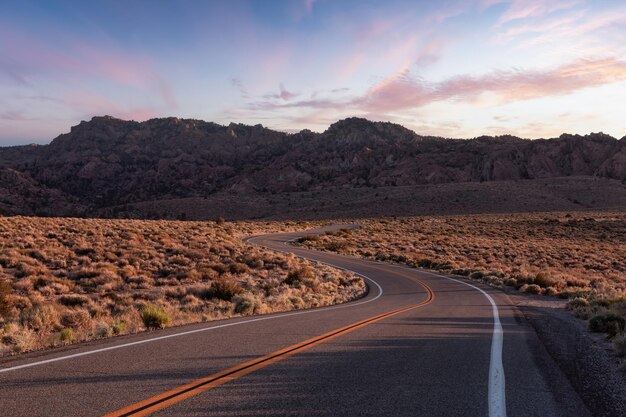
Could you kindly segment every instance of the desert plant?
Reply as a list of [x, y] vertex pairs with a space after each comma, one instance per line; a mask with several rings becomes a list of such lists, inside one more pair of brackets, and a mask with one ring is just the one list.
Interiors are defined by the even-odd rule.
[[59, 315], [56, 309], [49, 305], [39, 305], [41, 306], [36, 306], [22, 310], [20, 317], [20, 321], [23, 326], [33, 330], [36, 332], [43, 333], [53, 329], [59, 326]]
[[415, 264], [419, 267], [424, 268], [429, 268], [433, 265], [433, 261], [430, 259], [426, 258], [422, 258], [422, 259], [417, 260]]
[[314, 242], [316, 242], [320, 240], [320, 235], [310, 234], [299, 238], [296, 241], [299, 243], [305, 243], [309, 241]]
[[237, 314], [245, 315], [249, 315], [260, 312], [262, 306], [257, 300], [250, 296], [238, 296], [232, 299], [235, 304], [234, 309]]
[[66, 327], [59, 332], [59, 337], [62, 342], [69, 343], [73, 342], [76, 338], [76, 333], [73, 329], [72, 327]]
[[626, 329], [626, 319], [612, 312], [605, 312], [594, 315], [589, 321], [589, 331], [607, 333], [611, 337], [615, 336]]
[[7, 282], [2, 280], [0, 283], [0, 316], [6, 316], [9, 311], [9, 307], [7, 299], [12, 290], [11, 285]]
[[242, 294], [244, 291], [240, 284], [232, 278], [228, 278], [224, 277], [216, 280], [212, 283], [211, 288], [211, 293], [213, 298], [217, 298], [226, 301], [230, 301], [234, 296]]
[[506, 286], [517, 287], [517, 280], [514, 278], [510, 278], [506, 280], [505, 283]]
[[298, 286], [307, 280], [314, 280], [314, 275], [312, 269], [308, 267], [303, 267], [290, 272], [289, 272], [287, 276], [284, 281], [284, 283], [290, 286], [294, 287]]
[[60, 304], [70, 307], [84, 306], [89, 303], [89, 298], [85, 296], [77, 294], [68, 294], [60, 296], [58, 300]]
[[164, 328], [168, 326], [171, 321], [170, 317], [166, 311], [161, 307], [150, 304], [146, 304], [141, 308], [140, 312], [140, 316], [144, 325], [148, 329], [155, 329]]
[[588, 300], [584, 298], [580, 297], [577, 297], [570, 301], [566, 304], [566, 308], [569, 310], [573, 310], [581, 308], [586, 308], [590, 306], [590, 304]]
[[468, 276], [472, 279], [481, 279], [486, 275], [481, 271], [474, 271]]
[[347, 242], [343, 241], [331, 241], [326, 244], [325, 247], [328, 251], [336, 252], [340, 252], [346, 249], [348, 246]]
[[125, 333], [127, 327], [127, 323], [125, 321], [121, 320], [117, 320], [112, 324], [111, 328], [114, 335], [120, 335]]
[[549, 277], [547, 274], [543, 273], [537, 273], [533, 280], [535, 284], [543, 288], [551, 287], [552, 286], [556, 285], [557, 281]]
[[229, 265], [229, 269], [232, 274], [240, 274], [244, 273], [248, 271], [248, 268], [246, 264], [242, 263], [234, 263]]
[[586, 299], [581, 297], [577, 297], [570, 301], [566, 305], [566, 309], [570, 310], [575, 317], [583, 319], [588, 319], [591, 310], [589, 301]]
[[534, 294], [540, 294], [542, 293], [542, 289], [539, 285], [535, 284], [531, 284], [529, 285], [524, 285], [522, 288], [523, 291], [527, 293]]
[[91, 322], [91, 317], [88, 311], [81, 309], [76, 310], [72, 309], [63, 313], [60, 320], [61, 324], [66, 327], [77, 329], [81, 329], [87, 327]]

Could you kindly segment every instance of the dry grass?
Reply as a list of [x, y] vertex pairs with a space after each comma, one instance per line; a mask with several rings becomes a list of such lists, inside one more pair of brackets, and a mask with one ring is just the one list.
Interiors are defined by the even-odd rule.
[[344, 230], [319, 236], [309, 236], [300, 240], [301, 244], [311, 248], [384, 261], [401, 263], [463, 275], [497, 286], [507, 285], [532, 294], [543, 294], [575, 299], [570, 308], [579, 318], [587, 319], [596, 314], [615, 314], [626, 317], [626, 213], [576, 212], [571, 214], [555, 213], [400, 218], [359, 220], [361, 228], [356, 230]]
[[[363, 281], [353, 275], [320, 265], [315, 266], [289, 255], [278, 254], [242, 242], [240, 237], [249, 234], [300, 229], [312, 226], [295, 223], [248, 223], [149, 221], [11, 217], [0, 219], [0, 353], [8, 354], [149, 329], [242, 315], [291, 310], [339, 303], [360, 297], [366, 291]], [[294, 280], [292, 275], [307, 272], [302, 279]]]

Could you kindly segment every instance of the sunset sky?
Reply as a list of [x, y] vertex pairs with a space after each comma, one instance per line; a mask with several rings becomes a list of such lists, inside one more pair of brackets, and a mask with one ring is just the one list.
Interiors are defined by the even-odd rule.
[[585, 134], [600, 131], [621, 138], [626, 132], [626, 1], [536, 0], [365, 1], [361, 0], [209, 1], [0, 1], [0, 145], [46, 143], [80, 121], [106, 114], [125, 119], [141, 120], [169, 116], [203, 119], [223, 124], [234, 122], [258, 124], [289, 132], [307, 128], [321, 132], [339, 118], [357, 116], [400, 123], [420, 133], [459, 138], [507, 133], [530, 138], [558, 136], [562, 132]]

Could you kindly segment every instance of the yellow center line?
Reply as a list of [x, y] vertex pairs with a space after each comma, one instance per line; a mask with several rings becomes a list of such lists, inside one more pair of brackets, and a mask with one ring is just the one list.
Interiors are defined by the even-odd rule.
[[435, 298], [434, 292], [424, 283], [414, 278], [410, 278], [418, 283], [425, 289], [427, 296], [425, 300], [417, 304], [374, 316], [331, 331], [260, 357], [247, 361], [206, 377], [198, 379], [105, 415], [104, 417], [146, 416], [192, 397], [212, 388], [216, 387], [296, 354], [365, 326], [395, 315], [430, 304]]

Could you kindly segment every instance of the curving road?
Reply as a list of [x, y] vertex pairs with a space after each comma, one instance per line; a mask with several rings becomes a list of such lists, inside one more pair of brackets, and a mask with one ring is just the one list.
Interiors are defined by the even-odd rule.
[[184, 416], [484, 416], [587, 416], [591, 415], [542, 346], [537, 337], [504, 293], [487, 287], [419, 270], [297, 248], [285, 243], [305, 233], [286, 233], [250, 238], [250, 242], [361, 273], [371, 288], [364, 299], [339, 306], [263, 316], [231, 319], [106, 340], [12, 358], [0, 362], [0, 413], [4, 416], [121, 416], [125, 415]]

